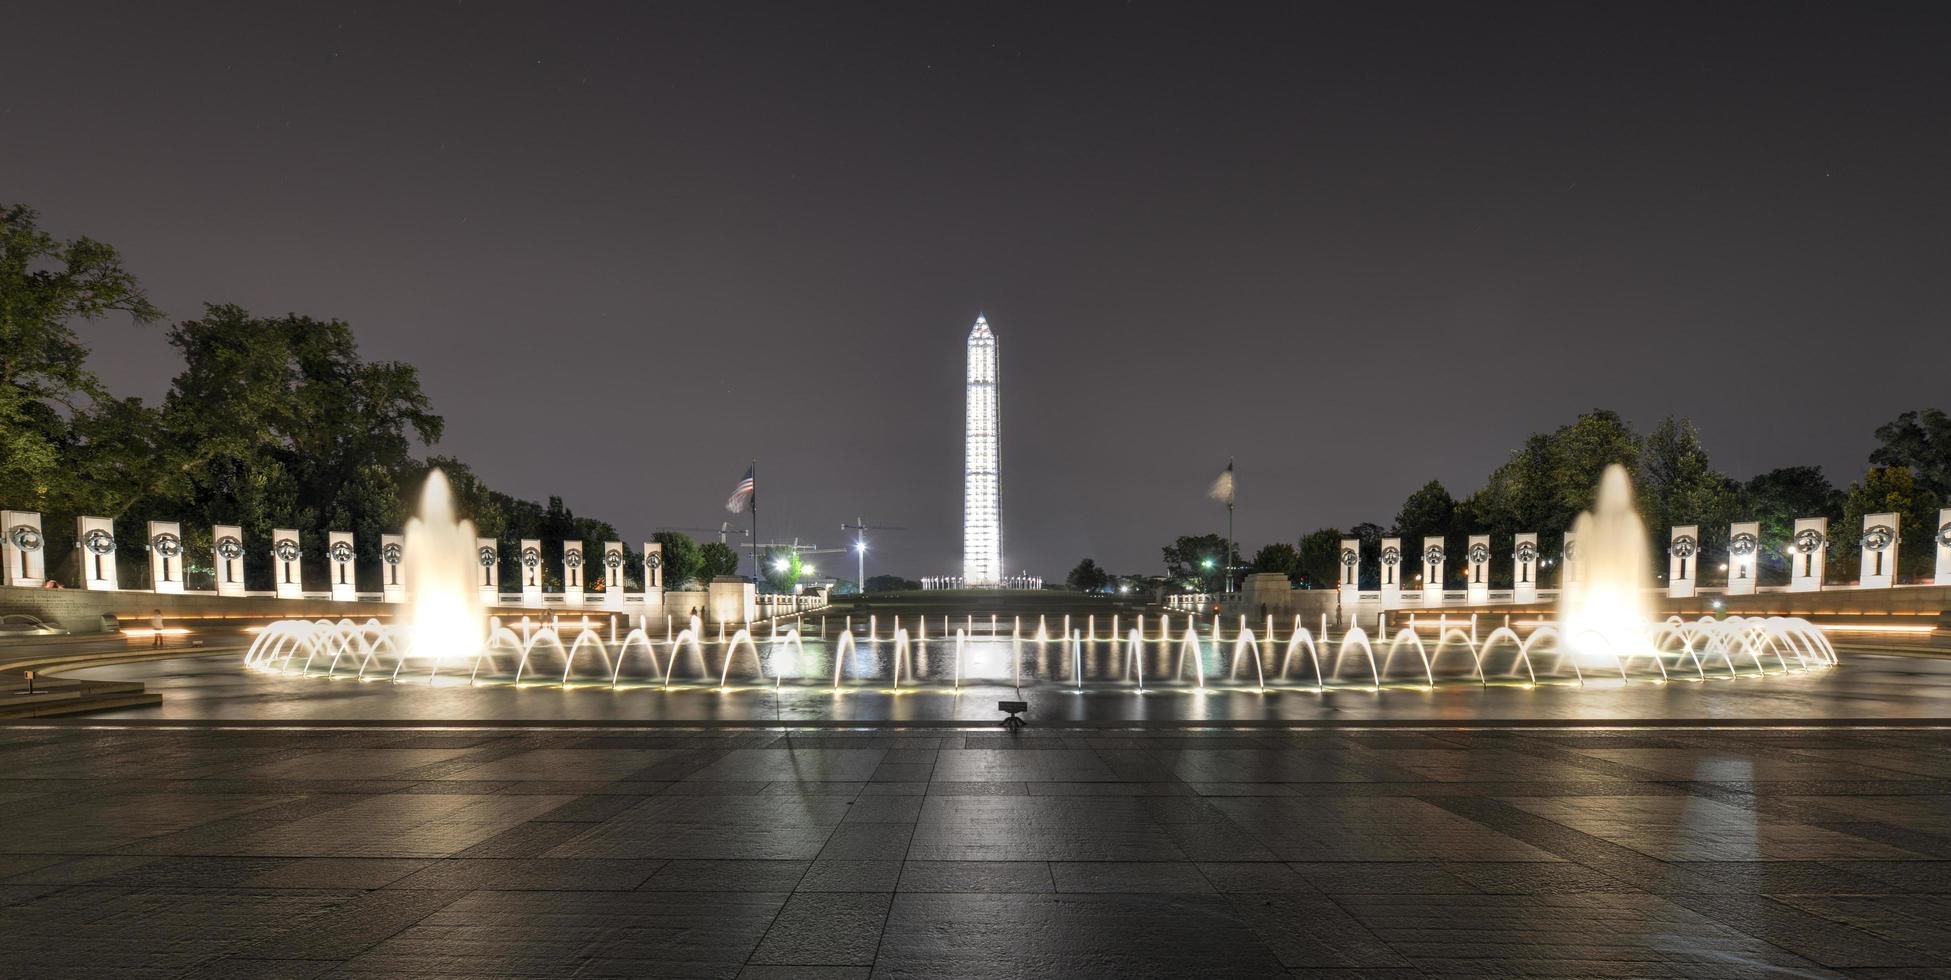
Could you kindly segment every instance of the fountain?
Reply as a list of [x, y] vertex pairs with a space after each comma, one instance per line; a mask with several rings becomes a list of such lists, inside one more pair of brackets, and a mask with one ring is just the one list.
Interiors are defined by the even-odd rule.
[[441, 663], [457, 663], [470, 659], [482, 646], [485, 622], [475, 581], [475, 529], [470, 521], [457, 519], [451, 487], [443, 471], [431, 469], [422, 490], [418, 515], [407, 523], [402, 561], [408, 601], [409, 650], [431, 661], [430, 671], [437, 671]]
[[1583, 665], [1610, 664], [1619, 655], [1629, 655], [1648, 646], [1648, 631], [1655, 621], [1647, 602], [1650, 562], [1648, 539], [1642, 522], [1635, 509], [1631, 481], [1624, 467], [1615, 463], [1604, 470], [1592, 510], [1579, 515], [1573, 526], [1580, 553], [1577, 576], [1568, 575], [1561, 589], [1559, 621], [1562, 635]]
[[1624, 468], [1606, 470], [1591, 510], [1575, 524], [1580, 553], [1575, 576], [1568, 567], [1557, 621], [1506, 621], [1481, 637], [1477, 618], [1411, 616], [1406, 624], [1378, 619], [1373, 635], [1353, 623], [1334, 634], [1325, 616], [1311, 629], [1296, 618], [1284, 639], [1270, 616], [1255, 630], [1240, 616], [1230, 637], [1222, 620], [1161, 616], [1154, 632], [1141, 614], [1125, 636], [1114, 614], [1108, 638], [1097, 635], [1093, 615], [1078, 630], [1067, 613], [1054, 636], [1047, 619], [990, 616], [986, 633], [969, 614], [957, 630], [945, 616], [940, 637], [953, 640], [952, 657], [930, 657], [923, 617], [911, 632], [898, 616], [885, 637], [870, 613], [858, 638], [852, 620], [830, 641], [823, 622], [809, 640], [806, 618], [792, 616], [731, 631], [720, 621], [714, 637], [696, 616], [680, 623], [667, 616], [659, 639], [641, 622], [620, 638], [614, 618], [504, 622], [487, 618], [477, 598], [473, 527], [458, 517], [446, 477], [434, 470], [422, 491], [419, 514], [406, 528], [404, 562], [409, 601], [398, 623], [290, 619], [261, 629], [245, 658], [248, 667], [271, 672], [375, 681], [737, 693], [752, 688], [827, 687], [835, 697], [865, 690], [961, 692], [965, 687], [1019, 688], [1059, 684], [1075, 692], [1157, 690], [1374, 694], [1468, 686], [1563, 687], [1715, 680], [1821, 670], [1836, 664], [1836, 653], [1819, 628], [1799, 618], [1656, 618], [1650, 599], [1649, 545]]

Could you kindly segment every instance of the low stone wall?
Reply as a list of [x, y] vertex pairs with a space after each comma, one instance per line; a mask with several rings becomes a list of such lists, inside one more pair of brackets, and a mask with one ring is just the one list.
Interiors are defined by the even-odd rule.
[[[161, 609], [167, 626], [209, 630], [232, 622], [239, 628], [280, 619], [307, 618], [389, 620], [403, 612], [403, 605], [371, 601], [344, 602], [321, 599], [280, 599], [269, 596], [224, 597], [213, 592], [157, 593], [142, 591], [91, 591], [71, 589], [50, 590], [0, 586], [0, 614], [26, 613], [63, 627], [74, 633], [91, 633], [103, 630], [102, 616], [114, 616], [123, 627], [148, 627], [153, 610]], [[562, 618], [600, 618], [609, 612], [600, 608], [572, 609], [563, 607], [531, 608], [504, 605], [492, 608], [491, 614], [504, 617], [528, 615], [540, 619], [552, 612]]]
[[390, 618], [400, 611], [397, 605], [375, 602], [335, 602], [324, 600], [282, 600], [271, 597], [226, 597], [211, 593], [192, 592], [173, 594], [131, 591], [104, 592], [73, 589], [56, 590], [0, 587], [0, 614], [27, 613], [78, 633], [101, 631], [103, 616], [115, 616], [123, 626], [147, 627], [152, 612], [160, 608], [168, 625], [197, 627], [211, 621], [237, 621], [240, 627], [275, 619], [296, 618]]
[[[1660, 615], [1678, 615], [1689, 618], [1711, 614], [1814, 617], [1933, 617], [1951, 611], [1951, 586], [1930, 585], [1877, 589], [1837, 589], [1818, 592], [1773, 592], [1744, 596], [1727, 596], [1712, 592], [1683, 600], [1649, 593], [1649, 601]], [[1499, 603], [1472, 605], [1460, 603], [1438, 607], [1404, 607], [1399, 614], [1438, 615], [1499, 614], [1516, 611], [1555, 611], [1558, 601], [1554, 598], [1534, 604], [1522, 605]]]
[[1748, 596], [1703, 595], [1690, 599], [1660, 599], [1660, 609], [1673, 613], [1702, 615], [1713, 610], [1712, 602], [1719, 599], [1727, 613], [1745, 615], [1781, 615], [1785, 616], [1842, 615], [1935, 614], [1951, 610], [1951, 584], [1873, 589], [1840, 589], [1817, 592], [1785, 593], [1766, 593]]
[[1345, 611], [1341, 609], [1339, 593], [1334, 590], [1285, 589], [1281, 590], [1264, 590], [1254, 594], [1240, 593], [1241, 598], [1229, 600], [1222, 604], [1221, 615], [1228, 617], [1246, 616], [1249, 626], [1255, 626], [1271, 615], [1283, 629], [1290, 626], [1295, 617], [1299, 617], [1303, 627], [1316, 630], [1323, 615], [1332, 623], [1346, 625]]

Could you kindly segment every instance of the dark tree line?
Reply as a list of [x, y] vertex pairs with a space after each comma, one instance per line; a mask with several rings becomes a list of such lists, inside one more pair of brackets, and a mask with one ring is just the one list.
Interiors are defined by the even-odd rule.
[[[1492, 535], [1492, 587], [1509, 588], [1514, 534], [1539, 532], [1541, 554], [1555, 564], [1541, 570], [1543, 584], [1554, 584], [1564, 534], [1578, 513], [1589, 508], [1601, 473], [1611, 463], [1623, 464], [1633, 473], [1637, 503], [1661, 574], [1671, 526], [1698, 523], [1703, 551], [1703, 584], [1723, 582], [1730, 522], [1757, 521], [1761, 525], [1758, 573], [1762, 584], [1785, 584], [1789, 565], [1783, 553], [1798, 517], [1830, 518], [1829, 581], [1849, 582], [1856, 579], [1863, 516], [1886, 511], [1900, 514], [1899, 574], [1911, 582], [1932, 573], [1939, 508], [1951, 504], [1951, 417], [1938, 409], [1906, 412], [1874, 432], [1877, 444], [1860, 479], [1839, 490], [1817, 466], [1785, 466], [1740, 481], [1715, 470], [1693, 424], [1670, 416], [1642, 436], [1613, 411], [1595, 410], [1551, 432], [1534, 434], [1473, 493], [1458, 500], [1440, 482], [1431, 480], [1408, 495], [1389, 524], [1362, 523], [1345, 530], [1327, 527], [1303, 535], [1294, 546], [1279, 541], [1257, 551], [1252, 570], [1287, 574], [1298, 586], [1331, 587], [1338, 581], [1340, 540], [1351, 537], [1362, 541], [1359, 581], [1364, 590], [1378, 587], [1380, 539], [1396, 535], [1413, 552], [1425, 538], [1442, 537], [1449, 554], [1460, 554], [1470, 533]], [[1188, 589], [1211, 584], [1175, 559], [1175, 546], [1166, 549], [1168, 575]], [[1464, 563], [1452, 561], [1446, 587], [1463, 587]]]
[[[578, 516], [557, 496], [542, 504], [494, 491], [458, 459], [414, 452], [437, 443], [444, 429], [410, 364], [362, 359], [349, 324], [294, 314], [261, 317], [233, 304], [211, 304], [198, 317], [170, 324], [166, 333], [182, 364], [160, 406], [112, 395], [86, 367], [87, 350], [73, 332], [75, 322], [119, 314], [145, 325], [164, 320], [111, 246], [85, 238], [61, 242], [41, 229], [32, 208], [0, 207], [0, 506], [43, 513], [51, 575], [74, 583], [74, 516], [109, 516], [117, 525], [119, 572], [127, 583], [147, 576], [144, 523], [151, 519], [181, 521], [190, 581], [211, 571], [211, 524], [238, 524], [245, 530], [250, 587], [270, 588], [270, 530], [295, 527], [305, 543], [303, 566], [308, 580], [324, 581], [326, 532], [351, 529], [357, 538], [359, 587], [378, 590], [380, 533], [399, 530], [415, 509], [421, 484], [430, 466], [447, 471], [462, 511], [484, 536], [502, 541], [502, 581], [517, 581], [515, 540], [541, 538], [551, 587], [560, 587], [561, 542], [620, 540], [610, 523]], [[640, 566], [626, 564], [633, 582]]]

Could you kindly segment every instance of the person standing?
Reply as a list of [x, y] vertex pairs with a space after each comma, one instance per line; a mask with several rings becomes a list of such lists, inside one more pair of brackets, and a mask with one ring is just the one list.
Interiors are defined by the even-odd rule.
[[152, 648], [161, 648], [164, 644], [163, 638], [164, 618], [162, 612], [159, 608], [153, 611], [150, 619], [153, 637]]

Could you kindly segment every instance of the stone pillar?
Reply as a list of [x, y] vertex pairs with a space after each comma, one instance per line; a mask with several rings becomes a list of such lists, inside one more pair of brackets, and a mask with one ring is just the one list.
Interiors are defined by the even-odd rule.
[[150, 521], [147, 525], [147, 547], [151, 554], [150, 573], [153, 592], [179, 594], [184, 591], [183, 570], [183, 547], [180, 524], [176, 522]]
[[499, 590], [498, 575], [499, 567], [498, 542], [495, 538], [477, 537], [475, 544], [477, 563], [481, 577], [476, 581], [480, 599], [484, 607], [491, 608], [499, 604]]
[[1941, 585], [1951, 585], [1951, 506], [1939, 511], [1939, 524], [1935, 533], [1936, 556], [1934, 583]]
[[564, 602], [567, 607], [582, 607], [584, 598], [584, 543], [580, 541], [564, 541], [563, 545], [564, 585]]
[[243, 596], [246, 591], [243, 534], [241, 527], [230, 525], [212, 525], [213, 561], [213, 572], [217, 594], [223, 596]]
[[294, 529], [273, 529], [273, 555], [275, 591], [279, 598], [297, 599], [302, 597], [302, 575], [300, 566], [301, 550], [299, 532]]
[[603, 543], [604, 607], [614, 610], [623, 608], [624, 602], [623, 567], [626, 557], [622, 543], [617, 541]]
[[1756, 522], [1735, 522], [1730, 525], [1728, 578], [1726, 595], [1754, 595], [1757, 585], [1760, 524]]
[[1560, 590], [1582, 579], [1582, 569], [1577, 548], [1577, 532], [1568, 530], [1563, 537], [1560, 579]]
[[1697, 594], [1698, 568], [1700, 557], [1699, 530], [1697, 525], [1681, 525], [1670, 528], [1668, 587], [1667, 591], [1669, 598], [1691, 598]]
[[707, 614], [712, 623], [744, 624], [756, 619], [756, 588], [753, 582], [741, 576], [720, 576], [713, 579], [708, 587]]
[[1466, 554], [1468, 570], [1467, 589], [1467, 601], [1474, 605], [1486, 604], [1489, 600], [1490, 537], [1486, 534], [1469, 535]]
[[524, 606], [539, 607], [542, 603], [542, 560], [539, 539], [520, 539], [520, 549], [518, 555], [521, 580], [521, 601]]
[[1900, 537], [1900, 516], [1896, 513], [1876, 513], [1864, 515], [1861, 548], [1859, 588], [1875, 589], [1891, 588], [1895, 583]]
[[1380, 602], [1383, 610], [1393, 610], [1401, 607], [1401, 577], [1404, 566], [1400, 538], [1389, 537], [1380, 540], [1379, 573]]
[[1422, 541], [1423, 606], [1428, 607], [1437, 607], [1443, 604], [1444, 569], [1446, 554], [1443, 537], [1425, 537]]
[[1257, 572], [1246, 575], [1240, 589], [1244, 602], [1243, 608], [1252, 629], [1261, 630], [1265, 615], [1283, 616], [1292, 610], [1294, 590], [1286, 575], [1282, 573], [1263, 573]]
[[1340, 579], [1333, 587], [1340, 595], [1340, 606], [1354, 616], [1354, 604], [1362, 600], [1362, 540], [1357, 537], [1344, 537], [1338, 555], [1338, 575]]
[[1345, 590], [1357, 589], [1360, 555], [1360, 540], [1353, 538], [1345, 538], [1340, 540], [1339, 559], [1339, 573], [1338, 588]]
[[382, 560], [381, 581], [382, 601], [395, 604], [404, 602], [406, 597], [403, 574], [404, 538], [399, 534], [381, 534], [380, 556]]
[[4, 559], [4, 577], [0, 578], [6, 585], [29, 588], [39, 588], [46, 581], [45, 552], [45, 540], [39, 512], [0, 511], [0, 559]]
[[118, 588], [115, 554], [116, 544], [112, 520], [105, 518], [84, 516], [77, 519], [77, 543], [81, 564], [81, 580], [83, 589], [112, 591]]
[[644, 580], [644, 588], [647, 594], [653, 590], [660, 590], [664, 588], [662, 549], [661, 542], [650, 541], [643, 544]]
[[356, 552], [353, 533], [344, 531], [329, 531], [328, 536], [327, 554], [330, 577], [330, 596], [333, 601], [356, 601]]
[[1538, 534], [1534, 532], [1516, 534], [1514, 539], [1513, 562], [1513, 600], [1518, 603], [1535, 603], [1538, 598], [1537, 575], [1539, 559]]
[[665, 608], [665, 593], [663, 571], [662, 544], [655, 541], [646, 541], [643, 546], [644, 583], [643, 588], [643, 615], [647, 630], [650, 621], [663, 615]]
[[1817, 591], [1822, 589], [1828, 540], [1826, 535], [1828, 519], [1824, 517], [1796, 519], [1794, 532], [1787, 550], [1791, 563], [1791, 578], [1789, 588], [1790, 592]]

